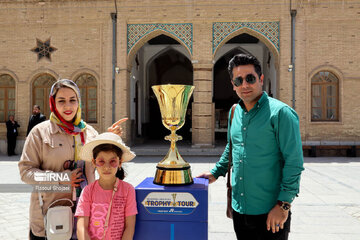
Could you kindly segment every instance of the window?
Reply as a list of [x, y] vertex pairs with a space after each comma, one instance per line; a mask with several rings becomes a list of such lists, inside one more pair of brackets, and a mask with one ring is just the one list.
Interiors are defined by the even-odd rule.
[[339, 121], [339, 80], [334, 74], [330, 72], [322, 71], [314, 75], [311, 81], [311, 93], [312, 97], [311, 112], [311, 121]]
[[33, 103], [31, 107], [31, 110], [33, 105], [39, 105], [42, 113], [49, 119], [50, 114], [49, 97], [51, 87], [56, 81], [56, 79], [52, 76], [48, 74], [44, 74], [39, 76], [38, 76], [33, 83]]
[[79, 88], [81, 93], [82, 119], [87, 122], [92, 123], [96, 123], [97, 121], [97, 82], [94, 76], [90, 74], [81, 74], [75, 81]]
[[1, 76], [0, 74], [0, 122], [5, 122], [8, 120], [8, 116], [10, 115], [14, 115], [15, 113], [15, 81], [10, 75], [6, 74], [2, 74]]

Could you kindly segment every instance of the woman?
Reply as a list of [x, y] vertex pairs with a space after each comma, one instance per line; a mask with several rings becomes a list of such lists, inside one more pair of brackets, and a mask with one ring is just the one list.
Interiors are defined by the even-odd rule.
[[6, 122], [7, 132], [7, 136], [8, 146], [7, 148], [8, 156], [16, 155], [15, 152], [16, 145], [16, 141], [18, 134], [17, 128], [21, 126], [14, 120], [14, 115], [10, 115], [9, 118], [10, 119]]
[[[51, 89], [49, 98], [51, 114], [50, 119], [39, 124], [34, 127], [26, 139], [22, 155], [18, 165], [22, 181], [28, 184], [40, 184], [35, 179], [36, 174], [47, 172], [71, 172], [71, 184], [73, 188], [78, 188], [80, 184], [92, 183], [95, 179], [94, 170], [90, 163], [80, 160], [78, 156], [79, 150], [85, 143], [98, 135], [97, 131], [92, 127], [81, 120], [81, 115], [80, 92], [77, 86], [73, 81], [67, 79], [63, 79], [56, 82]], [[57, 199], [65, 198], [74, 200], [75, 190], [73, 193], [51, 192], [42, 192], [41, 195], [43, 203], [42, 209], [39, 203], [39, 195], [32, 192], [30, 206], [30, 239], [45, 239], [44, 219], [48, 206]], [[121, 136], [122, 130], [118, 125], [127, 119], [122, 119], [107, 129], [112, 132]], [[42, 185], [50, 182], [41, 182]], [[79, 166], [85, 166], [82, 168], [76, 168]], [[82, 176], [84, 172], [86, 177]], [[79, 196], [79, 190], [76, 195]]]

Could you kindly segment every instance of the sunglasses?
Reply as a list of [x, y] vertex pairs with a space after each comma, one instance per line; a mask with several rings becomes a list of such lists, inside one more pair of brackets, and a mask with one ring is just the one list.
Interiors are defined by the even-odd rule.
[[[245, 79], [247, 83], [252, 84], [254, 84], [256, 81], [256, 77], [252, 74], [248, 74]], [[233, 84], [237, 87], [241, 86], [244, 80], [243, 79], [240, 75], [239, 77], [238, 77], [233, 80], [232, 79]]]
[[[100, 158], [101, 159], [95, 159], [95, 164], [97, 167], [101, 167], [105, 165], [105, 160]], [[117, 168], [119, 165], [119, 161], [116, 159], [111, 159], [110, 162], [110, 166], [113, 168]]]

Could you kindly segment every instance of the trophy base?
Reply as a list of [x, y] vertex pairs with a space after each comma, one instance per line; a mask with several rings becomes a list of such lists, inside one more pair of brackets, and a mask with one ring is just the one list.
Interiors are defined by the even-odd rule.
[[180, 168], [166, 168], [157, 166], [157, 168], [153, 183], [159, 185], [188, 185], [193, 184], [193, 179], [191, 173], [190, 166], [188, 166]]

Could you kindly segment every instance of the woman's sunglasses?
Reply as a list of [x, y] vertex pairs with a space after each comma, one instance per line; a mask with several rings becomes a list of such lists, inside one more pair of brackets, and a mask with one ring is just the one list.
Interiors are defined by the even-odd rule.
[[[256, 77], [252, 74], [248, 74], [245, 79], [247, 83], [252, 84], [254, 84], [256, 81]], [[238, 77], [233, 80], [232, 80], [235, 86], [237, 87], [241, 86], [244, 80], [243, 79], [240, 75], [239, 77]]]

